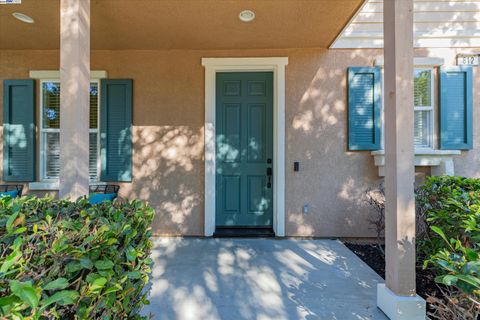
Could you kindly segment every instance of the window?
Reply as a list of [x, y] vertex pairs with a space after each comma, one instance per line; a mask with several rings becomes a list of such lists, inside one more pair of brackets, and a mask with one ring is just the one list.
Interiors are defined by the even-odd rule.
[[415, 69], [414, 72], [414, 143], [416, 148], [423, 149], [433, 149], [433, 111], [434, 107], [433, 96], [433, 92], [434, 88], [433, 83], [433, 69], [429, 68], [427, 69]]
[[[41, 124], [40, 129], [41, 133], [40, 144], [40, 168], [42, 181], [50, 181], [59, 179], [60, 159], [60, 85], [58, 80], [51, 81], [45, 80], [41, 82], [41, 114], [40, 118]], [[99, 114], [99, 82], [93, 81], [90, 85], [90, 106], [89, 155], [89, 171], [90, 179], [96, 181], [99, 177], [99, 136], [98, 132]]]

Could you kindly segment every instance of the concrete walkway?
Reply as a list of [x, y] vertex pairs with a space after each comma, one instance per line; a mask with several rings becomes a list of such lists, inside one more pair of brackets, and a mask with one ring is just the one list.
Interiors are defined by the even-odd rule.
[[376, 306], [376, 284], [384, 281], [339, 241], [331, 240], [301, 240], [182, 238], [157, 238], [152, 255], [154, 262], [150, 295], [151, 304], [145, 308], [144, 314], [152, 313], [155, 319], [208, 320], [224, 319], [228, 320], [255, 319], [260, 320], [273, 319], [277, 320], [288, 319], [387, 319]]

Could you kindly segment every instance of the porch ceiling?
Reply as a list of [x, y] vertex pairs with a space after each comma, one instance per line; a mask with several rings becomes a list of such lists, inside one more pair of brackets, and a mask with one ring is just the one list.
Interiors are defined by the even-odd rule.
[[[360, 6], [364, 0], [182, 0], [91, 0], [91, 49], [246, 49], [328, 47]], [[58, 49], [60, 40], [59, 33], [59, 0], [22, 0], [22, 4], [13, 5], [0, 5], [0, 49]], [[245, 9], [253, 10], [256, 14], [256, 19], [250, 23], [243, 23], [238, 18], [239, 12]], [[28, 15], [35, 19], [35, 24], [27, 24], [19, 21], [12, 17], [12, 12], [20, 12]]]

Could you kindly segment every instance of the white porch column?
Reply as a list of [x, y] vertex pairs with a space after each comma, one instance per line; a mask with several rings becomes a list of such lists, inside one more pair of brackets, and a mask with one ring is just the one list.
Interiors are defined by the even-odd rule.
[[61, 115], [60, 124], [60, 170], [59, 197], [73, 199], [88, 194], [89, 180], [88, 168], [89, 150], [89, 103], [90, 69], [90, 0], [61, 0], [61, 19], [60, 65], [61, 99], [60, 110]]
[[377, 292], [377, 303], [380, 309], [391, 319], [425, 319], [425, 301], [416, 295], [415, 276], [415, 209], [414, 186], [414, 161], [413, 122], [414, 118], [413, 99], [413, 0], [384, 0], [384, 62], [385, 140], [385, 173], [386, 219], [385, 237], [386, 247], [386, 284], [379, 285]]

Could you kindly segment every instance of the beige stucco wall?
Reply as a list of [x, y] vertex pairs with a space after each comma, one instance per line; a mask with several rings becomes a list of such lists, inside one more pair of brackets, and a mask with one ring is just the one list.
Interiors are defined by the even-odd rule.
[[[201, 57], [242, 56], [289, 56], [286, 75], [286, 234], [292, 236], [351, 237], [373, 236], [367, 221], [371, 211], [362, 200], [365, 189], [381, 182], [370, 152], [347, 152], [346, 67], [372, 65], [374, 59], [382, 53], [376, 50], [286, 49], [280, 50], [221, 51], [174, 50], [168, 51], [92, 51], [91, 68], [95, 70], [106, 70], [110, 78], [130, 78], [134, 80], [133, 151], [133, 183], [121, 185], [121, 196], [148, 200], [155, 208], [157, 213], [154, 225], [155, 233], [163, 234], [203, 235], [203, 178], [204, 70], [200, 63]], [[58, 51], [22, 51], [0, 51], [0, 80], [28, 78], [29, 70], [58, 70]], [[475, 69], [474, 80], [474, 149], [455, 159], [456, 174], [480, 178], [480, 75]], [[416, 56], [444, 57], [447, 65], [454, 65], [456, 50], [417, 50]], [[300, 212], [304, 203], [310, 204], [310, 212], [305, 215]], [[293, 161], [300, 161], [300, 172], [293, 172]], [[428, 173], [428, 169], [418, 170]]]

